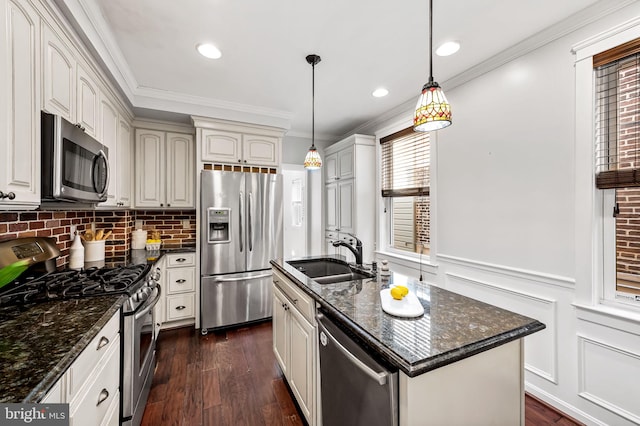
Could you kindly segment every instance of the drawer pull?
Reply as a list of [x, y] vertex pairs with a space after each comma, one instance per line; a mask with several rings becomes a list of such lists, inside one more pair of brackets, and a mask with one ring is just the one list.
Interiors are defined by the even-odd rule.
[[177, 306], [175, 309], [178, 310], [182, 310], [186, 309], [186, 306], [182, 305]]
[[175, 262], [179, 262], [181, 263], [186, 261], [186, 258], [179, 258], [175, 260], [177, 261]]
[[102, 403], [109, 398], [109, 392], [105, 389], [103, 388], [100, 393], [99, 396], [96, 406], [98, 406]]
[[181, 284], [186, 282], [186, 280], [184, 279], [179, 279], [175, 281], [176, 283]]
[[99, 342], [96, 350], [99, 350], [105, 346], [109, 344], [109, 340], [107, 337], [103, 336], [102, 336]]
[[294, 299], [291, 301], [295, 304], [297, 304], [298, 299]]

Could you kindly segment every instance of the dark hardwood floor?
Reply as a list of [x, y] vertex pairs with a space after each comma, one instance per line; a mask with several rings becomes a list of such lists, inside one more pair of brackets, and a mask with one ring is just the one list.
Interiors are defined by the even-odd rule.
[[[194, 426], [198, 425], [219, 426], [303, 425], [302, 416], [298, 411], [273, 355], [271, 322], [266, 322], [255, 325], [201, 335], [199, 331], [189, 328], [161, 331], [157, 347], [157, 367], [142, 422], [143, 426], [174, 425]], [[559, 425], [567, 426], [580, 424], [565, 416], [543, 403], [527, 395], [526, 400], [526, 426]]]

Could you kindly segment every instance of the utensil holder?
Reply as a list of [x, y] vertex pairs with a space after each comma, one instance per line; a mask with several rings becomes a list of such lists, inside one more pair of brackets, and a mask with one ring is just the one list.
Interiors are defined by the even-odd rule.
[[100, 261], [105, 259], [105, 240], [98, 240], [96, 241], [85, 241], [85, 257], [84, 259], [85, 263], [88, 262]]

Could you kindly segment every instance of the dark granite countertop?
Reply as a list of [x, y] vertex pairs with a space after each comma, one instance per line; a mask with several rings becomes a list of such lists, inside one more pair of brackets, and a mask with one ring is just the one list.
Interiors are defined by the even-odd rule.
[[[382, 359], [412, 377], [471, 356], [544, 329], [545, 325], [534, 319], [514, 313], [438, 287], [423, 283], [393, 272], [390, 276], [328, 284], [319, 284], [282, 260], [271, 261], [273, 266], [290, 278], [306, 293], [315, 299], [327, 314], [361, 344], [377, 353]], [[389, 315], [382, 310], [380, 302], [380, 290], [394, 284], [405, 284], [419, 299], [425, 310], [425, 314], [417, 318], [400, 318]]]
[[2, 379], [0, 386], [0, 403], [38, 402], [51, 388], [121, 306], [126, 297], [121, 295], [104, 296], [11, 307], [0, 308], [0, 375]]

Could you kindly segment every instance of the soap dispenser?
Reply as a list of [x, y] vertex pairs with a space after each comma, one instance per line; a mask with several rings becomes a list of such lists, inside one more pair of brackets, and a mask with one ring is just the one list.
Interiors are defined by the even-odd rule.
[[84, 247], [80, 240], [80, 235], [76, 232], [75, 238], [70, 248], [69, 264], [68, 268], [76, 270], [81, 270], [84, 266]]

